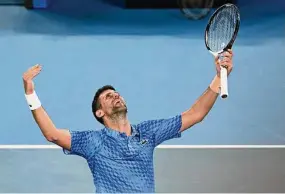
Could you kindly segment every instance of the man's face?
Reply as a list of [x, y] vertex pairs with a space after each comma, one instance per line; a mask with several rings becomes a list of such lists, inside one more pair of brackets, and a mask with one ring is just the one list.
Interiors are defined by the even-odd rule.
[[102, 109], [98, 110], [103, 112], [101, 114], [109, 116], [120, 113], [125, 113], [127, 112], [127, 108], [126, 104], [124, 100], [120, 95], [119, 93], [113, 90], [105, 90], [99, 97], [99, 101], [101, 105], [101, 108]]

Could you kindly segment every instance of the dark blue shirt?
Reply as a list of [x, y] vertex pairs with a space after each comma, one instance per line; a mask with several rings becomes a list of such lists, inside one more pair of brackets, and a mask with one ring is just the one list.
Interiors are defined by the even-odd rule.
[[78, 131], [70, 131], [71, 135], [71, 151], [64, 150], [64, 154], [71, 154], [84, 157], [87, 161], [93, 176], [93, 181], [96, 188], [96, 192], [101, 193], [147, 193], [155, 193], [155, 186], [153, 162], [153, 156], [154, 148], [165, 141], [173, 138], [177, 138], [181, 136], [180, 130], [182, 123], [181, 114], [171, 118], [145, 121], [135, 125], [131, 125], [132, 129], [131, 137], [124, 134], [108, 128], [104, 128], [100, 130]]

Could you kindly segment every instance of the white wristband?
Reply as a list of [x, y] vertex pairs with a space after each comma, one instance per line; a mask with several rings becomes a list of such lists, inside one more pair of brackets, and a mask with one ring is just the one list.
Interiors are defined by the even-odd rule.
[[30, 110], [34, 110], [39, 108], [40, 106], [41, 108], [41, 103], [35, 91], [31, 94], [27, 95], [25, 94], [26, 99], [29, 106]]

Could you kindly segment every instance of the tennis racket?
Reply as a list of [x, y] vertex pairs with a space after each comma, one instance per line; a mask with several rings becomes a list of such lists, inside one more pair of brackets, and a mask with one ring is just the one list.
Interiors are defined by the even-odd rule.
[[[209, 20], [205, 30], [205, 44], [208, 51], [216, 57], [217, 56], [219, 57], [219, 61], [223, 59], [222, 53], [227, 50], [232, 48], [238, 33], [240, 24], [240, 13], [238, 7], [233, 4], [227, 3], [218, 8], [212, 15]], [[227, 73], [227, 69], [221, 66], [220, 78], [221, 76], [221, 87], [220, 94], [221, 98], [228, 98], [228, 86]]]

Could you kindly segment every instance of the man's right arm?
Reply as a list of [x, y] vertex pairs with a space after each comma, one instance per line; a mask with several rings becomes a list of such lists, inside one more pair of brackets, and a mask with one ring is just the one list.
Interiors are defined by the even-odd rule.
[[27, 70], [23, 75], [23, 80], [26, 98], [30, 106], [31, 111], [35, 121], [38, 125], [41, 130], [42, 133], [46, 139], [50, 142], [52, 142], [63, 148], [67, 150], [71, 150], [71, 136], [70, 132], [66, 129], [58, 129], [54, 124], [49, 116], [42, 106], [35, 92], [34, 87], [33, 79], [39, 74], [41, 70], [41, 66], [39, 65], [35, 65]]

